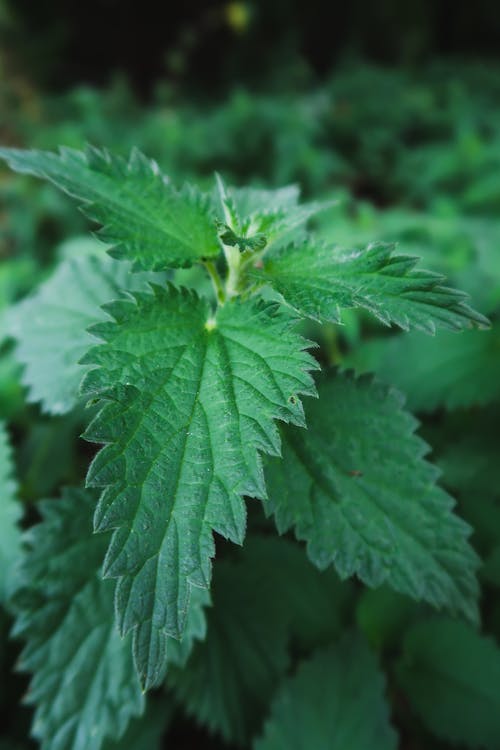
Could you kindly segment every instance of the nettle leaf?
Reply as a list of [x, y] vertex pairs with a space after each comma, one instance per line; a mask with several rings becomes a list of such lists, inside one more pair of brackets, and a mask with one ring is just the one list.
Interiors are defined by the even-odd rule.
[[160, 171], [158, 165], [134, 149], [128, 160], [101, 150], [90, 147], [84, 152], [62, 147], [58, 153], [1, 148], [0, 156], [13, 170], [46, 179], [81, 202], [86, 216], [104, 226], [99, 236], [114, 249], [110, 250], [112, 256], [132, 261], [134, 269], [157, 270], [188, 265], [202, 257], [216, 257], [221, 250], [211, 212], [209, 198], [190, 185], [177, 191]]
[[226, 741], [245, 744], [260, 725], [272, 696], [289, 665], [288, 638], [286, 623], [288, 613], [278, 607], [278, 597], [273, 601], [262, 595], [259, 588], [262, 578], [243, 566], [222, 560], [215, 565], [213, 596], [214, 605], [208, 615], [207, 640], [197, 645], [183, 670], [168, 671], [167, 684], [172, 688], [177, 699], [185, 706], [187, 713], [211, 731], [220, 733]]
[[294, 185], [272, 190], [249, 188], [235, 188], [225, 186], [221, 178], [217, 175], [218, 194], [214, 201], [215, 207], [223, 210], [219, 214], [224, 220], [226, 228], [220, 239], [226, 244], [238, 245], [241, 251], [249, 249], [255, 252], [280, 246], [285, 241], [302, 236], [304, 227], [311, 218], [333, 206], [336, 201], [311, 202], [299, 205], [300, 190]]
[[19, 559], [21, 550], [20, 537], [20, 530], [18, 524], [22, 514], [21, 506], [17, 500], [17, 485], [14, 479], [14, 470], [10, 446], [5, 424], [0, 421], [0, 604], [6, 600], [14, 579], [13, 567]]
[[211, 604], [210, 592], [206, 589], [193, 587], [190, 593], [189, 606], [187, 615], [185, 628], [180, 640], [172, 637], [168, 639], [168, 643], [166, 657], [168, 669], [175, 667], [184, 667], [197, 641], [202, 641], [206, 638], [207, 624], [205, 612], [205, 608]]
[[28, 387], [28, 400], [34, 402], [40, 402], [44, 411], [57, 415], [66, 413], [75, 407], [79, 399], [79, 387], [83, 376], [89, 368], [80, 366], [79, 360], [96, 341], [86, 330], [90, 325], [106, 318], [99, 306], [120, 297], [123, 290], [138, 290], [147, 288], [147, 281], [158, 276], [153, 274], [132, 274], [130, 264], [116, 261], [104, 256], [87, 255], [62, 262], [49, 279], [40, 286], [34, 295], [20, 302], [9, 311], [6, 324], [8, 332], [16, 341], [16, 358], [24, 365], [23, 384]]
[[283, 248], [266, 256], [263, 268], [254, 268], [251, 275], [260, 281], [270, 283], [292, 307], [302, 314], [320, 321], [340, 322], [342, 308], [364, 308], [386, 325], [395, 324], [405, 330], [413, 328], [432, 333], [439, 327], [457, 330], [473, 326], [488, 327], [488, 320], [468, 306], [465, 293], [443, 286], [443, 276], [421, 270], [413, 270], [419, 258], [394, 254], [394, 245], [379, 243], [370, 245], [364, 250], [348, 250], [307, 240], [301, 244]]
[[157, 683], [163, 675], [166, 634], [179, 638], [184, 630], [191, 587], [208, 587], [214, 546], [212, 531], [240, 544], [245, 534], [245, 510], [242, 495], [264, 497], [265, 489], [259, 451], [279, 454], [280, 440], [274, 418], [304, 425], [304, 414], [298, 395], [315, 393], [309, 370], [318, 366], [304, 349], [310, 344], [291, 330], [295, 320], [277, 306], [255, 301], [233, 301], [220, 308], [215, 319], [207, 301], [188, 291], [169, 288], [154, 287], [154, 294], [135, 294], [135, 301], [121, 301], [106, 308], [115, 321], [95, 326], [91, 331], [105, 342], [90, 351], [84, 362], [97, 366], [87, 374], [83, 387], [86, 394], [107, 402], [85, 434], [85, 438], [106, 444], [90, 466], [88, 484], [105, 488], [95, 516], [96, 530], [116, 529], [105, 562], [106, 575], [118, 578], [116, 604], [122, 634], [134, 629], [134, 645], [137, 667], [145, 687]]
[[276, 189], [250, 188], [247, 187], [241, 188], [232, 187], [226, 188], [227, 197], [232, 201], [238, 215], [244, 218], [267, 211], [290, 210], [299, 205], [300, 193], [300, 188], [296, 185], [289, 185], [284, 187]]
[[315, 653], [311, 659], [300, 665], [295, 675], [285, 682], [272, 704], [270, 717], [265, 726], [263, 736], [253, 744], [254, 750], [308, 750], [312, 748], [328, 748], [332, 750], [367, 750], [397, 750], [397, 736], [389, 721], [389, 710], [384, 697], [385, 686], [383, 675], [379, 670], [375, 658], [363, 641], [353, 638], [345, 638], [336, 645]]
[[307, 648], [328, 641], [340, 630], [341, 618], [349, 593], [332, 571], [320, 572], [307, 559], [299, 545], [276, 537], [250, 536], [235, 560], [220, 560], [214, 568], [213, 593], [214, 606], [207, 614], [208, 626], [206, 639], [196, 645], [184, 669], [167, 671], [167, 683], [191, 716], [214, 732], [220, 733], [226, 741], [244, 744], [260, 728], [273, 694], [290, 663], [289, 643]]
[[34, 673], [27, 700], [36, 707], [32, 733], [41, 743], [42, 750], [99, 750], [106, 736], [117, 739], [124, 733], [130, 718], [143, 712], [144, 698], [135, 672], [129, 639], [123, 641], [116, 628], [113, 604], [114, 583], [101, 578], [100, 569], [108, 540], [107, 535], [93, 535], [91, 521], [96, 499], [93, 492], [72, 489], [65, 492], [61, 500], [42, 502], [39, 506], [43, 520], [27, 533], [28, 550], [20, 574], [20, 583], [12, 602], [17, 615], [14, 634], [27, 642], [20, 661], [20, 668]]
[[454, 500], [436, 484], [439, 471], [424, 459], [429, 447], [414, 433], [417, 422], [404, 408], [400, 394], [366, 377], [357, 380], [349, 374], [336, 374], [323, 381], [319, 390], [320, 399], [308, 409], [308, 430], [302, 433], [289, 428], [283, 431], [283, 461], [271, 459], [267, 462], [266, 477], [269, 497], [265, 502], [266, 513], [274, 515], [280, 534], [293, 527], [298, 538], [305, 541], [310, 559], [322, 569], [332, 563], [342, 579], [355, 574], [367, 585], [376, 587], [385, 582], [398, 591], [476, 620], [478, 592], [475, 571], [479, 562], [467, 541], [471, 528], [453, 512]]
[[107, 740], [104, 745], [102, 750], [162, 750], [162, 739], [172, 719], [173, 713], [173, 704], [164, 694], [157, 697], [149, 696], [145, 712], [142, 716], [131, 721], [127, 730], [119, 741]]
[[496, 750], [500, 745], [500, 648], [491, 638], [482, 636], [461, 622], [443, 619], [417, 623], [406, 635], [403, 646], [403, 654], [397, 668], [398, 679], [415, 710], [429, 730], [444, 740], [469, 747]]
[[491, 330], [479, 335], [473, 331], [465, 331], [458, 337], [448, 332], [442, 332], [438, 338], [430, 338], [415, 331], [408, 336], [401, 335], [387, 340], [369, 342], [348, 361], [358, 369], [374, 371], [384, 380], [396, 386], [408, 394], [408, 403], [412, 410], [430, 412], [441, 406], [451, 409], [485, 404], [500, 400], [500, 358], [498, 354], [500, 343], [500, 326], [495, 322]]
[[251, 585], [252, 580], [259, 590], [260, 607], [252, 616], [257, 617], [277, 606], [281, 614], [287, 621], [287, 629], [294, 651], [309, 651], [313, 648], [331, 641], [340, 631], [344, 617], [351, 606], [353, 590], [346, 582], [342, 582], [333, 569], [320, 570], [307, 559], [300, 544], [277, 536], [267, 537], [253, 535], [248, 538], [239, 553], [240, 570], [249, 571], [244, 574]]
[[221, 240], [225, 245], [232, 246], [237, 246], [242, 253], [247, 251], [253, 253], [264, 249], [267, 243], [267, 239], [265, 235], [260, 232], [249, 237], [239, 236], [226, 224], [222, 224], [219, 228], [219, 235]]

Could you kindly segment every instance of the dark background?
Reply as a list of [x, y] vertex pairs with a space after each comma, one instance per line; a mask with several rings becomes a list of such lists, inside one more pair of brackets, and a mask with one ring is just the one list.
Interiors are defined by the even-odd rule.
[[[58, 91], [78, 83], [106, 84], [113, 73], [120, 71], [129, 77], [138, 94], [146, 99], [158, 79], [168, 76], [202, 95], [210, 96], [236, 82], [280, 84], [280, 75], [290, 61], [301, 60], [305, 67], [295, 75], [322, 76], [340, 59], [353, 56], [384, 63], [417, 65], [437, 56], [499, 57], [500, 8], [495, 0], [453, 1], [420, 0], [411, 2], [396, 0], [329, 2], [322, 0], [254, 0], [248, 3], [196, 2], [159, 2], [155, 0], [91, 0], [76, 2], [60, 0], [4, 0], [0, 41], [9, 53], [9, 64], [15, 68], [28, 70], [35, 83]], [[231, 19], [234, 14], [245, 17], [241, 25]]]

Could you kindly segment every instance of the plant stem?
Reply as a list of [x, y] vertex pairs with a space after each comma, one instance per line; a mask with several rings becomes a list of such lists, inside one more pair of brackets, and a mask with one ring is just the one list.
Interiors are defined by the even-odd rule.
[[228, 267], [228, 271], [226, 280], [225, 289], [226, 298], [230, 299], [238, 294], [238, 289], [240, 277], [241, 255], [239, 248], [235, 246], [224, 245], [224, 251]]
[[215, 263], [211, 260], [202, 261], [211, 279], [213, 285], [217, 300], [220, 305], [223, 305], [226, 299], [226, 293], [225, 289], [218, 272]]

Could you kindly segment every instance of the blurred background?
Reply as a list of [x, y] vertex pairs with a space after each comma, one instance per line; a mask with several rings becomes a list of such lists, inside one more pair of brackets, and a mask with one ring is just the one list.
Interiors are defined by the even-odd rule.
[[[0, 142], [4, 145], [52, 149], [61, 145], [81, 147], [88, 142], [126, 155], [136, 145], [177, 181], [192, 180], [211, 187], [215, 169], [233, 184], [271, 187], [298, 182], [305, 198], [337, 198], [336, 207], [322, 215], [315, 227], [325, 241], [359, 248], [374, 240], [396, 241], [400, 252], [423, 256], [426, 266], [449, 277], [451, 283], [471, 293], [473, 305], [493, 321], [490, 333], [442, 334], [437, 338], [386, 331], [360, 313], [345, 316], [343, 328], [326, 326], [306, 332], [321, 343], [328, 363], [377, 372], [382, 379], [400, 388], [422, 424], [421, 433], [433, 446], [432, 460], [443, 470], [443, 483], [458, 500], [460, 513], [474, 526], [473, 544], [486, 564], [481, 572], [484, 631], [496, 638], [500, 637], [500, 438], [498, 434], [500, 383], [500, 12], [495, 0], [423, 0], [333, 3], [316, 0], [270, 0], [166, 3], [126, 0], [0, 0]], [[71, 203], [51, 187], [0, 168], [0, 416], [11, 423], [24, 502], [55, 493], [62, 484], [81, 482], [89, 451], [76, 440], [83, 419], [80, 413], [50, 420], [34, 406], [27, 406], [12, 342], [4, 336], [3, 312], [50, 275], [57, 261], [88, 250], [87, 223]], [[358, 592], [347, 623], [355, 620], [390, 665], [402, 605], [386, 592]], [[393, 715], [408, 748], [447, 748], [413, 720], [405, 702], [396, 694]], [[230, 747], [201, 733], [198, 741], [179, 729], [177, 747]], [[6, 722], [19, 698], [14, 693], [0, 701]], [[0, 667], [6, 675], [15, 656], [0, 656]]]
[[[408, 231], [416, 244], [459, 244], [459, 257], [475, 252], [471, 235], [491, 238], [500, 206], [500, 182], [497, 177], [500, 160], [500, 14], [494, 0], [477, 0], [472, 11], [470, 3], [426, 0], [404, 3], [391, 0], [327, 4], [318, 0], [254, 0], [250, 2], [192, 2], [159, 4], [150, 0], [95, 0], [74, 4], [59, 0], [0, 0], [0, 140], [3, 144], [53, 148], [61, 144], [78, 147], [88, 141], [126, 154], [134, 144], [156, 159], [175, 178], [210, 182], [215, 168], [234, 183], [257, 183], [272, 186], [297, 181], [307, 197], [333, 193], [342, 200], [338, 216], [330, 217], [339, 228], [337, 241], [344, 242], [343, 229], [402, 241]], [[1, 197], [5, 209], [0, 216], [0, 257], [10, 257], [31, 248], [42, 263], [49, 260], [58, 240], [83, 229], [74, 211], [48, 188], [10, 177], [2, 170]], [[32, 193], [32, 214], [18, 223], [16, 207], [26, 205], [22, 190]], [[438, 264], [457, 266], [456, 252], [447, 248]], [[461, 221], [448, 223], [450, 214]]]

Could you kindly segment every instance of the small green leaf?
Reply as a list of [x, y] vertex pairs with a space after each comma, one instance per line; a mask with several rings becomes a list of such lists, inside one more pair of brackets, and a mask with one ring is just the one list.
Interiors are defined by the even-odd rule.
[[144, 700], [133, 664], [130, 641], [121, 639], [115, 624], [113, 604], [113, 582], [101, 580], [100, 569], [108, 539], [105, 535], [92, 535], [91, 518], [96, 499], [92, 492], [68, 489], [61, 500], [40, 503], [42, 522], [28, 531], [27, 539], [29, 546], [19, 578], [19, 586], [12, 601], [17, 617], [14, 634], [28, 642], [21, 655], [20, 668], [34, 673], [27, 700], [36, 707], [32, 733], [40, 741], [42, 750], [99, 750], [106, 737], [118, 739], [124, 732], [130, 719], [144, 710]]
[[220, 224], [219, 229], [219, 235], [221, 240], [225, 245], [232, 246], [237, 246], [241, 252], [257, 252], [264, 249], [267, 243], [267, 239], [265, 235], [260, 232], [249, 237], [244, 237], [236, 235], [234, 231], [226, 224]]
[[14, 477], [14, 470], [10, 446], [5, 424], [0, 421], [0, 604], [5, 601], [15, 578], [13, 568], [19, 559], [21, 550], [20, 539], [20, 530], [18, 524], [22, 514], [22, 509], [17, 500], [17, 487]]
[[428, 729], [444, 740], [469, 747], [496, 750], [500, 745], [500, 649], [492, 639], [482, 636], [461, 622], [444, 619], [436, 619], [415, 625], [407, 634], [404, 641], [403, 652], [397, 671], [398, 679], [413, 707]]
[[335, 374], [324, 380], [319, 389], [320, 401], [310, 403], [307, 431], [283, 430], [283, 460], [268, 459], [266, 474], [268, 497], [265, 506], [268, 514], [274, 513], [280, 534], [293, 527], [298, 538], [306, 541], [310, 559], [322, 569], [333, 563], [342, 579], [355, 574], [367, 585], [376, 587], [385, 582], [398, 591], [476, 620], [478, 591], [475, 573], [479, 561], [466, 540], [471, 530], [453, 511], [454, 501], [435, 483], [439, 472], [423, 458], [429, 449], [415, 434], [416, 420], [402, 409], [402, 396], [367, 377], [356, 380], [350, 374]]
[[99, 236], [108, 244], [113, 246], [111, 253], [114, 257], [132, 261], [134, 270], [141, 269], [153, 271], [188, 265], [203, 257], [215, 257], [220, 253], [220, 247], [210, 209], [209, 199], [189, 185], [177, 191], [160, 171], [156, 163], [147, 159], [138, 150], [133, 150], [128, 161], [106, 151], [89, 147], [85, 152], [62, 147], [58, 153], [0, 148], [0, 159], [4, 159], [13, 170], [46, 179], [81, 202], [86, 215], [104, 227]]
[[436, 327], [458, 330], [473, 326], [488, 327], [488, 320], [468, 306], [465, 293], [443, 286], [443, 277], [427, 271], [413, 270], [418, 258], [394, 254], [394, 246], [380, 243], [370, 245], [363, 251], [342, 249], [307, 240], [302, 244], [283, 248], [266, 256], [263, 269], [255, 268], [251, 274], [254, 278], [271, 284], [293, 308], [302, 314], [320, 321], [340, 322], [342, 308], [363, 307], [386, 325], [393, 323], [405, 330], [415, 328], [434, 334]]
[[227, 244], [238, 244], [241, 250], [247, 249], [241, 246], [246, 241], [251, 241], [253, 250], [268, 250], [302, 236], [309, 219], [333, 206], [335, 201], [314, 202], [299, 204], [300, 193], [298, 187], [294, 185], [274, 190], [226, 187], [221, 178], [217, 175], [218, 194], [214, 204], [222, 206], [221, 216], [229, 231], [223, 241]]
[[105, 487], [95, 518], [96, 530], [116, 529], [105, 560], [106, 575], [118, 578], [116, 601], [121, 633], [133, 630], [137, 668], [146, 687], [158, 683], [164, 671], [164, 643], [166, 636], [182, 637], [192, 587], [208, 588], [214, 551], [213, 530], [236, 543], [242, 543], [245, 531], [245, 508], [242, 495], [265, 496], [265, 489], [259, 451], [278, 454], [280, 449], [279, 433], [273, 419], [305, 424], [299, 394], [314, 394], [313, 381], [308, 371], [318, 366], [304, 350], [309, 343], [291, 330], [296, 320], [275, 305], [234, 300], [221, 308], [215, 317], [207, 302], [182, 289], [154, 287], [154, 294], [136, 294], [134, 301], [120, 301], [106, 308], [115, 321], [94, 326], [92, 332], [106, 342], [90, 351], [84, 361], [95, 366], [85, 377], [84, 393], [106, 403], [84, 436], [88, 439], [106, 444], [91, 465], [87, 481], [90, 486]]
[[373, 656], [362, 641], [352, 638], [344, 639], [335, 646], [316, 652], [310, 660], [300, 665], [295, 675], [284, 683], [272, 704], [270, 717], [266, 723], [262, 737], [253, 744], [254, 750], [323, 750], [397, 750], [397, 737], [389, 721], [389, 711], [384, 696], [384, 679]]
[[7, 331], [16, 341], [16, 358], [24, 367], [23, 382], [28, 388], [28, 400], [34, 402], [40, 402], [44, 410], [52, 414], [64, 414], [75, 407], [79, 399], [79, 387], [83, 376], [89, 368], [80, 366], [79, 360], [96, 341], [86, 330], [90, 325], [106, 318], [99, 306], [122, 296], [122, 292], [147, 288], [147, 281], [156, 276], [152, 274], [132, 274], [130, 264], [117, 262], [105, 256], [88, 255], [62, 262], [56, 269], [52, 276], [39, 287], [35, 294], [19, 303], [9, 311], [7, 319]]

